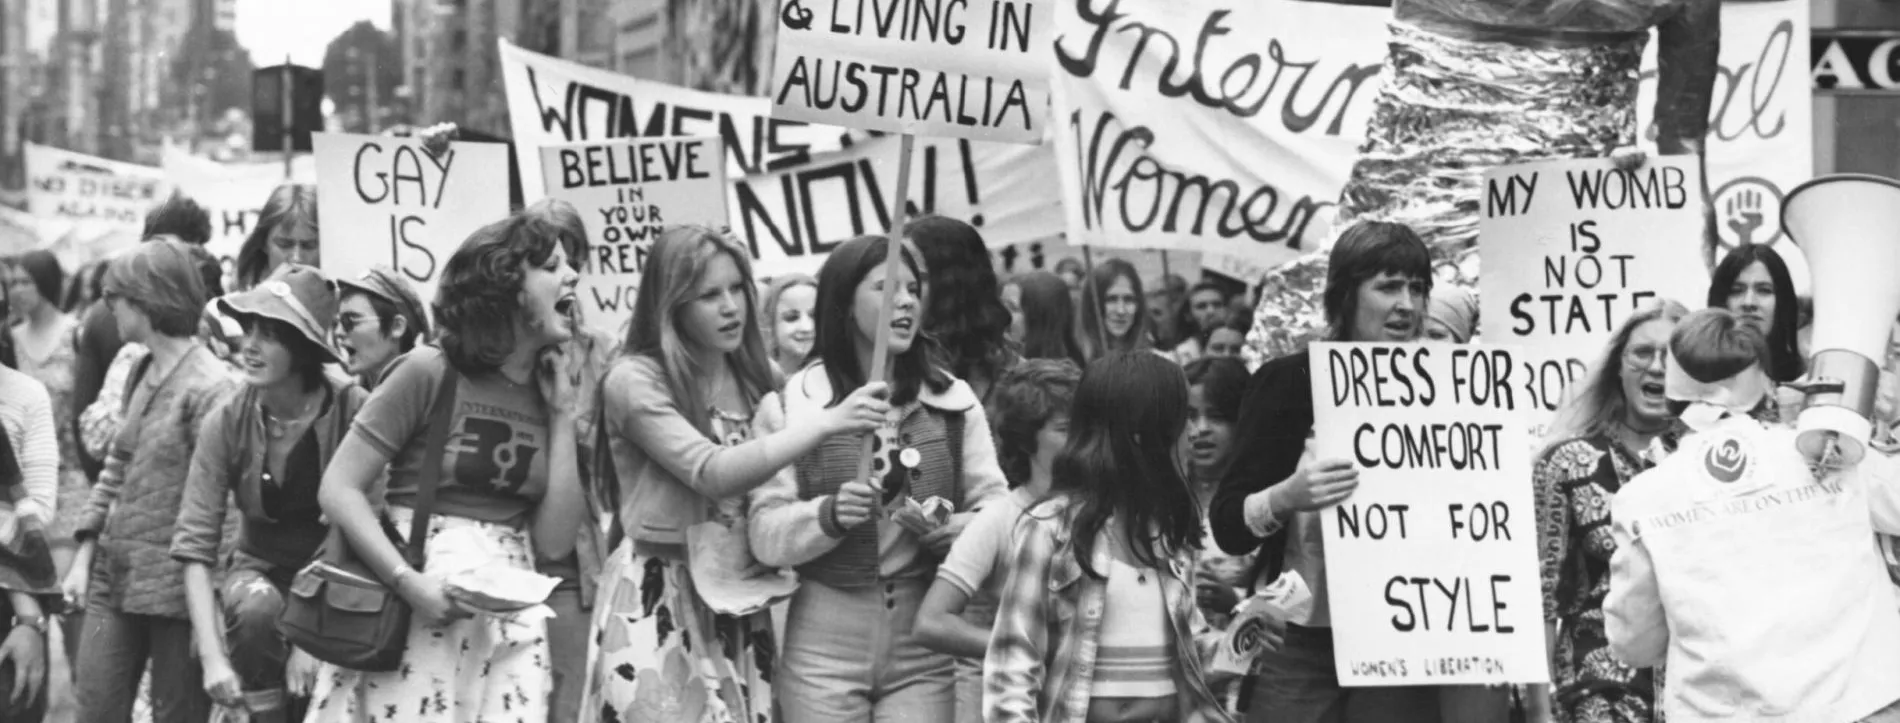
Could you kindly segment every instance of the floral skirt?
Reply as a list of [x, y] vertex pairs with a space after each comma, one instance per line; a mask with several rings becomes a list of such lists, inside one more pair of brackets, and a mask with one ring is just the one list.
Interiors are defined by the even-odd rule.
[[[396, 672], [366, 673], [323, 663], [313, 689], [306, 723], [363, 723], [389, 721], [412, 723], [546, 723], [553, 679], [544, 619], [520, 620], [479, 615], [436, 628], [417, 621], [411, 624], [403, 664]], [[427, 561], [467, 560], [470, 555], [500, 555], [513, 567], [534, 571], [529, 534], [496, 524], [437, 514], [430, 521]], [[410, 509], [392, 505], [388, 512], [396, 529], [406, 533], [410, 524]]]
[[704, 606], [694, 588], [686, 562], [634, 553], [631, 542], [625, 542], [605, 561], [596, 598], [585, 690], [580, 708], [582, 723], [769, 723], [773, 718], [771, 678], [777, 654], [769, 612], [763, 611], [743, 617], [715, 614]]

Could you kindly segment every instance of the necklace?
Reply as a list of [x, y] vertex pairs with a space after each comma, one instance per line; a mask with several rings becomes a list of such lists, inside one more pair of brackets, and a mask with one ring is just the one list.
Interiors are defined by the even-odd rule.
[[302, 408], [294, 415], [288, 417], [280, 418], [273, 414], [266, 408], [264, 412], [264, 421], [268, 437], [274, 440], [282, 439], [293, 427], [301, 426], [314, 411], [321, 398], [313, 398], [306, 401]]

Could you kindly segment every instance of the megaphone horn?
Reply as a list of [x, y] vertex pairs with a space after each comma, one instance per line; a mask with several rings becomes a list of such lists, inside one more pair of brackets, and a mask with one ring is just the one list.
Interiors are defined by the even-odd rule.
[[1784, 230], [1802, 250], [1810, 269], [1814, 299], [1807, 405], [1797, 418], [1798, 446], [1810, 459], [1822, 459], [1832, 448], [1846, 464], [1858, 463], [1871, 436], [1879, 371], [1896, 315], [1900, 315], [1900, 285], [1893, 276], [1900, 267], [1900, 244], [1893, 237], [1900, 229], [1900, 180], [1864, 174], [1834, 174], [1813, 179], [1793, 189], [1783, 201], [1781, 217]]

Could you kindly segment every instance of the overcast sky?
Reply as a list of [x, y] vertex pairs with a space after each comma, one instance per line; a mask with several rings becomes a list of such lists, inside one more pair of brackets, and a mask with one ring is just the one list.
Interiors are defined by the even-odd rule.
[[383, 29], [390, 29], [390, 0], [236, 0], [236, 36], [251, 53], [253, 61], [259, 66], [279, 65], [287, 53], [296, 64], [312, 67], [321, 67], [324, 50], [333, 38], [357, 21], [366, 19]]

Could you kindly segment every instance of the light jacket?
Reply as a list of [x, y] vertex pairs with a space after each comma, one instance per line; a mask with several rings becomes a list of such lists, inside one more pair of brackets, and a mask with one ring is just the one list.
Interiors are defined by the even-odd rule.
[[[233, 495], [242, 514], [238, 549], [278, 567], [301, 568], [324, 538], [319, 530], [301, 555], [289, 552], [281, 540], [259, 540], [258, 535], [270, 535], [275, 524], [262, 506], [262, 489], [268, 443], [259, 389], [244, 384], [213, 409], [202, 424], [171, 547], [171, 556], [178, 561], [201, 563], [216, 569], [227, 516], [227, 502]], [[323, 406], [308, 430], [315, 435], [319, 460], [326, 465], [347, 432], [368, 394], [354, 383], [325, 376]], [[313, 481], [321, 475], [320, 469], [310, 477]]]
[[1746, 416], [1733, 416], [1685, 439], [1679, 449], [1656, 467], [1633, 478], [1612, 502], [1612, 529], [1618, 548], [1612, 559], [1610, 591], [1603, 608], [1611, 652], [1634, 667], [1666, 665], [1663, 708], [1670, 722], [1843, 723], [1861, 720], [1900, 698], [1900, 618], [1895, 594], [1877, 551], [1874, 532], [1900, 533], [1900, 461], [1872, 452], [1856, 467], [1817, 476], [1795, 446], [1795, 430], [1767, 427]]
[[[1107, 581], [1086, 575], [1075, 556], [1068, 498], [1058, 496], [1029, 509], [1017, 524], [1011, 539], [1016, 540], [1009, 580], [1002, 593], [984, 665], [984, 720], [993, 723], [1036, 721], [1043, 723], [1085, 723], [1089, 710], [1101, 624], [1106, 604]], [[1205, 661], [1210, 659], [1219, 633], [1210, 633], [1197, 604], [1190, 556], [1184, 551], [1155, 576], [1162, 588], [1176, 666], [1173, 672], [1180, 710], [1174, 720], [1186, 723], [1227, 722], [1232, 720], [1206, 682]], [[1093, 546], [1091, 568], [1106, 572], [1112, 562], [1106, 537]]]
[[[899, 550], [916, 551], [918, 540], [904, 531], [895, 545], [876, 536], [879, 526], [868, 522], [850, 531], [836, 529], [831, 512], [836, 490], [855, 475], [862, 444], [859, 437], [833, 437], [750, 493], [749, 539], [759, 562], [776, 567], [797, 567], [802, 578], [838, 587], [875, 584], [880, 579], [934, 576], [935, 564], [921, 555], [897, 572], [883, 556]], [[922, 386], [917, 401], [898, 410], [900, 444], [920, 450], [919, 477], [910, 484], [911, 498], [921, 501], [935, 494], [955, 504], [958, 513], [976, 510], [1008, 493], [984, 412], [970, 386], [958, 379], [941, 393]], [[833, 395], [823, 364], [813, 364], [789, 378], [782, 393], [769, 395], [760, 402], [754, 422], [757, 433], [770, 434], [822, 411]], [[960, 463], [950, 464], [945, 424], [927, 409], [963, 415]], [[952, 468], [961, 468], [961, 480], [953, 479]]]

